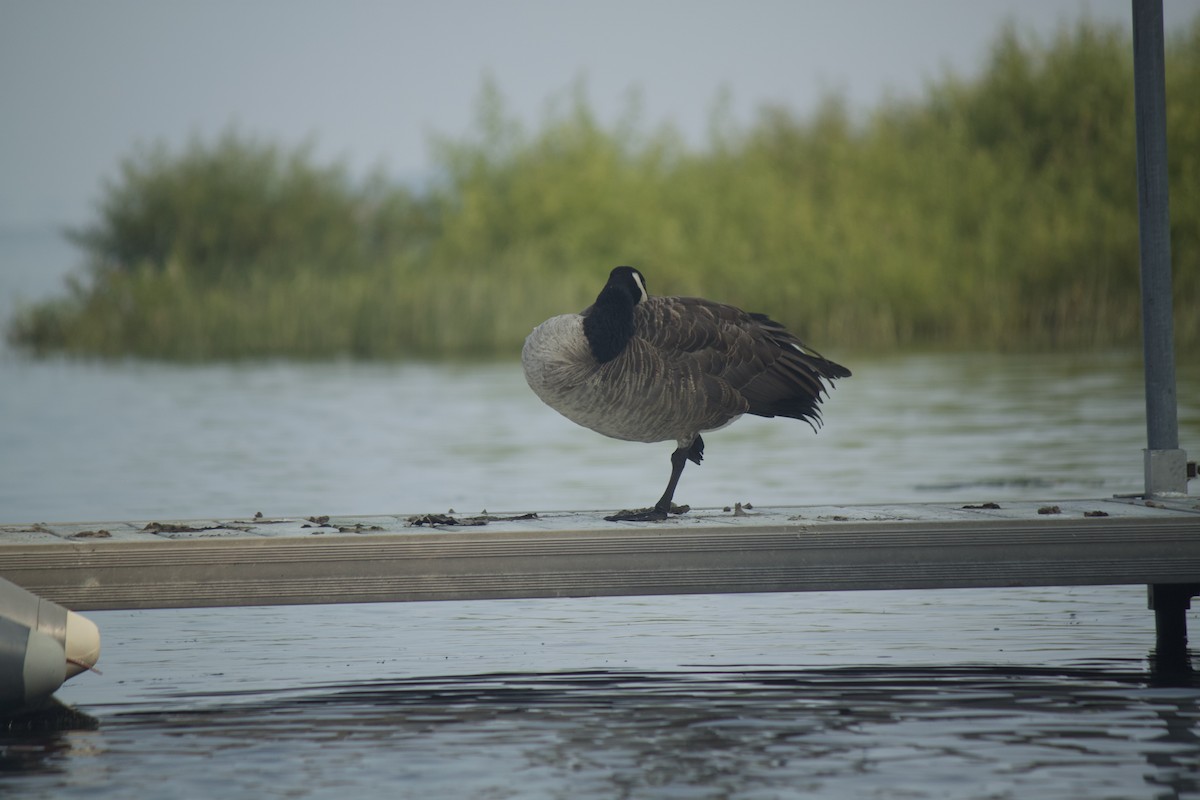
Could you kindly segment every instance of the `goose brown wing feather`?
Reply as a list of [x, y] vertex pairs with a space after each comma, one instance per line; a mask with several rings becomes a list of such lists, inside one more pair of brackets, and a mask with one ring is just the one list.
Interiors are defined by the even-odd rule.
[[761, 416], [785, 416], [805, 420], [816, 426], [820, 420], [818, 404], [828, 389], [823, 381], [849, 376], [849, 371], [810, 349], [778, 323], [765, 316], [745, 312], [735, 307], [697, 298], [675, 297], [653, 297], [635, 307], [635, 332], [664, 363], [696, 383], [714, 412], [730, 415], [749, 413]]

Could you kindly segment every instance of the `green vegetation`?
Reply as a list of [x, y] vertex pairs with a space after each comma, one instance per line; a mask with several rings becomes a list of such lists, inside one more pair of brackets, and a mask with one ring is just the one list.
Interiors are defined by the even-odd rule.
[[[495, 87], [484, 86], [475, 133], [461, 141], [437, 140], [432, 187], [414, 193], [377, 176], [355, 182], [341, 166], [316, 166], [308, 149], [288, 151], [235, 134], [173, 154], [157, 148], [132, 155], [104, 190], [96, 221], [71, 235], [87, 255], [91, 275], [61, 300], [24, 309], [9, 331], [10, 340], [35, 350], [177, 359], [260, 357], [386, 357], [515, 353], [534, 323], [590, 302], [612, 265], [628, 263], [643, 268], [655, 293], [700, 294], [772, 314], [825, 350], [922, 346], [997, 347], [1094, 347], [1137, 343], [1140, 329], [1131, 44], [1125, 30], [1084, 22], [1046, 42], [1005, 29], [979, 78], [942, 77], [919, 99], [889, 101], [860, 121], [833, 96], [807, 119], [773, 107], [743, 130], [715, 111], [709, 144], [693, 151], [669, 128], [645, 130], [635, 107], [610, 128], [598, 122], [578, 88], [532, 133], [510, 118]], [[1200, 18], [1167, 48], [1168, 120], [1177, 337], [1181, 346], [1200, 344]]]

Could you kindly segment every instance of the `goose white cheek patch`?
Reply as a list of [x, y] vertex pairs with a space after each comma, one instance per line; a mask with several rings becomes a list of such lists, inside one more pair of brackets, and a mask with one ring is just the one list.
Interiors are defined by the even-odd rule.
[[641, 293], [640, 303], [648, 300], [648, 294], [645, 288], [642, 276], [638, 272], [633, 272], [632, 276]]

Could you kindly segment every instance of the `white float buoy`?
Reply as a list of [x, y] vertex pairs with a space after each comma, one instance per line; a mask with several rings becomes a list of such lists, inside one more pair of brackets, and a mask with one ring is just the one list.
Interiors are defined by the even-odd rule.
[[98, 628], [94, 622], [79, 614], [67, 610], [64, 644], [65, 666], [65, 680], [93, 668], [100, 657], [100, 636]]
[[22, 698], [23, 704], [33, 704], [41, 701], [59, 688], [65, 679], [66, 660], [63, 646], [52, 637], [38, 631], [26, 629], [26, 642], [21, 680]]
[[48, 698], [67, 679], [94, 667], [100, 655], [100, 638], [97, 626], [84, 617], [0, 578], [0, 712], [14, 712], [34, 706]]

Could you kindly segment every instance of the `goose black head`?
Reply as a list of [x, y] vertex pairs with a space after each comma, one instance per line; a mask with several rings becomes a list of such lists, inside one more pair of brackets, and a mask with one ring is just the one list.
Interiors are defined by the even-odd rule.
[[647, 299], [648, 295], [646, 290], [644, 277], [636, 268], [629, 266], [618, 266], [611, 271], [607, 284], [601, 294], [607, 291], [612, 290], [623, 292], [631, 298], [634, 305]]
[[619, 266], [611, 271], [608, 281], [591, 308], [584, 314], [583, 329], [593, 356], [600, 363], [605, 363], [620, 355], [634, 334], [633, 307], [648, 298], [644, 278], [638, 270], [630, 266]]

